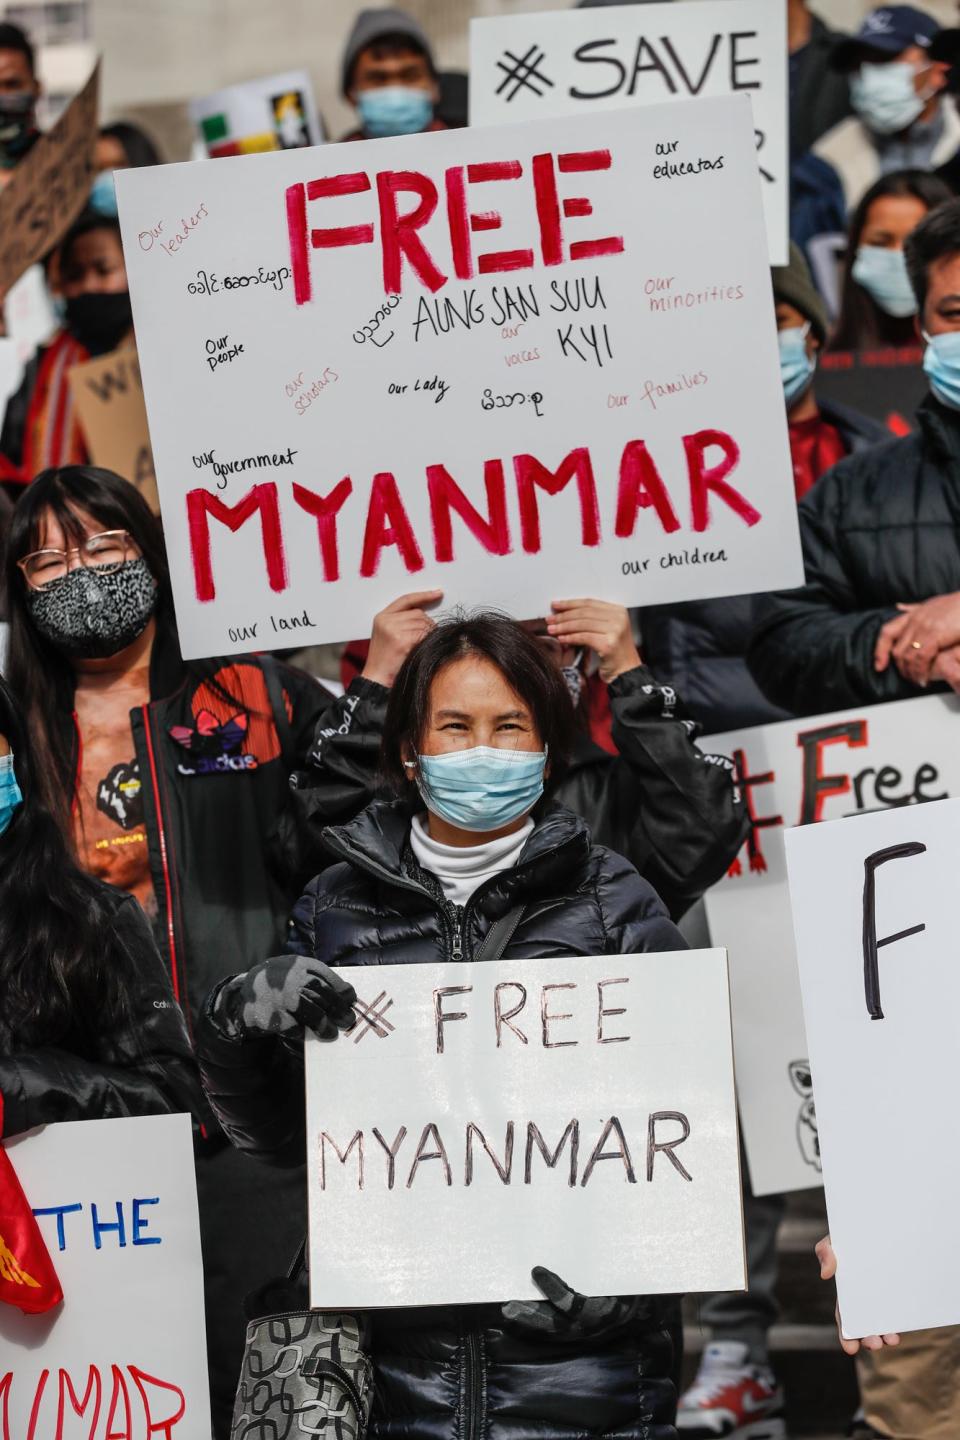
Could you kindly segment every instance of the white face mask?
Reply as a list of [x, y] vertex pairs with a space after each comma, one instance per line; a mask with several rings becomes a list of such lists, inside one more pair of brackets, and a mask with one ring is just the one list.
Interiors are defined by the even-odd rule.
[[933, 93], [929, 88], [918, 94], [915, 87], [915, 78], [919, 72], [910, 62], [892, 62], [883, 64], [863, 62], [850, 82], [850, 95], [852, 106], [868, 129], [879, 135], [892, 135], [909, 128], [919, 116]]

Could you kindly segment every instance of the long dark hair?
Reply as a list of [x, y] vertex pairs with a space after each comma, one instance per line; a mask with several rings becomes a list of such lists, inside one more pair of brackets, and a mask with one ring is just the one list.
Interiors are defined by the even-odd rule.
[[36, 765], [36, 783], [42, 801], [67, 836], [70, 832], [70, 809], [75, 787], [71, 747], [64, 743], [62, 728], [73, 709], [76, 674], [66, 658], [34, 626], [27, 605], [27, 587], [17, 562], [39, 547], [43, 518], [48, 512], [55, 516], [73, 545], [79, 545], [84, 533], [76, 512], [85, 510], [107, 529], [124, 529], [132, 536], [158, 585], [157, 626], [175, 637], [171, 591], [161, 526], [134, 485], [112, 472], [92, 466], [69, 466], [40, 472], [18, 500], [11, 520], [6, 552], [6, 593], [10, 630], [6, 673], [15, 692], [21, 698], [30, 728]]
[[130, 978], [117, 969], [116, 957], [104, 946], [104, 887], [81, 871], [71, 858], [63, 834], [41, 799], [40, 772], [23, 712], [8, 684], [0, 677], [0, 733], [7, 739], [14, 758], [14, 769], [23, 798], [0, 840], [0, 994], [3, 998], [0, 1034], [9, 1033], [17, 1049], [70, 1041], [74, 1049], [93, 1042], [98, 1028], [129, 1016]]
[[866, 191], [851, 215], [848, 232], [848, 242], [841, 289], [840, 309], [835, 328], [828, 347], [829, 351], [855, 350], [907, 345], [917, 342], [914, 316], [894, 317], [883, 312], [866, 290], [853, 279], [852, 271], [871, 207], [876, 200], [891, 197], [910, 197], [919, 200], [930, 211], [954, 196], [947, 183], [934, 174], [915, 169], [905, 169], [882, 176]]
[[385, 779], [401, 794], [409, 791], [404, 763], [406, 746], [417, 751], [429, 717], [430, 688], [434, 679], [448, 664], [468, 656], [482, 657], [498, 668], [512, 689], [526, 702], [549, 755], [548, 795], [567, 769], [575, 737], [575, 714], [561, 671], [540, 643], [520, 623], [505, 615], [488, 611], [442, 620], [409, 653], [390, 691], [382, 741], [381, 762]]
[[163, 163], [160, 154], [155, 144], [141, 128], [131, 122], [119, 121], [102, 127], [99, 132], [99, 136], [116, 139], [123, 150], [130, 168], [136, 168], [153, 166]]

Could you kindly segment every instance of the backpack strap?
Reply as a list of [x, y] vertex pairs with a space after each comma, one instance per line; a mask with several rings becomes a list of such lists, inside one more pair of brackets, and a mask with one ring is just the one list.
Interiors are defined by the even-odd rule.
[[496, 921], [487, 932], [473, 956], [473, 962], [496, 962], [502, 958], [516, 931], [525, 911], [525, 906], [521, 904], [514, 907]]
[[279, 739], [282, 757], [287, 764], [288, 770], [300, 762], [301, 758], [295, 754], [293, 735], [287, 708], [278, 664], [272, 656], [261, 656], [260, 662], [269, 699], [274, 723]]

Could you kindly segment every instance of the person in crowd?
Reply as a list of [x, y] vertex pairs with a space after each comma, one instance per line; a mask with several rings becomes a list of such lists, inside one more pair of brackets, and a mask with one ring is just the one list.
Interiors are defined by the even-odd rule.
[[948, 183], [923, 170], [903, 170], [880, 177], [865, 193], [852, 213], [841, 290], [840, 310], [829, 347], [831, 351], [868, 350], [917, 344], [916, 301], [907, 271], [903, 248], [907, 237], [931, 210], [953, 196]]
[[38, 471], [55, 466], [84, 463], [89, 456], [74, 411], [68, 377], [72, 367], [133, 340], [132, 313], [118, 219], [86, 210], [67, 233], [60, 248], [58, 286], [65, 303], [63, 329], [28, 363], [20, 389], [9, 401], [0, 436], [0, 451], [22, 484], [28, 483]]
[[[767, 701], [750, 675], [745, 656], [759, 596], [741, 596], [647, 608], [641, 618], [644, 652], [654, 675], [680, 690], [690, 715], [711, 734], [788, 718], [785, 711]], [[855, 411], [817, 398], [815, 386], [816, 359], [827, 338], [827, 312], [797, 245], [791, 245], [789, 265], [772, 269], [781, 369], [796, 497], [799, 502], [824, 472], [840, 459], [888, 438], [884, 427]]]
[[[24, 704], [34, 748], [34, 784], [86, 872], [136, 898], [151, 922], [177, 998], [192, 1025], [211, 986], [227, 972], [280, 949], [291, 907], [313, 870], [298, 863], [288, 776], [306, 754], [318, 719], [331, 697], [314, 680], [267, 657], [244, 656], [186, 664], [181, 659], [160, 524], [133, 485], [108, 471], [84, 466], [42, 472], [22, 493], [14, 512], [5, 556], [10, 627], [7, 677]], [[242, 1296], [286, 1266], [303, 1233], [302, 1185], [296, 1174], [278, 1191], [213, 1133], [200, 1146], [197, 1163], [203, 1233], [209, 1345], [216, 1435], [227, 1435], [243, 1340]]]
[[88, 202], [89, 208], [98, 214], [116, 218], [118, 213], [114, 177], [115, 171], [132, 168], [151, 167], [162, 163], [160, 154], [153, 142], [141, 128], [129, 122], [121, 121], [101, 128], [97, 138], [94, 155], [96, 173]]
[[850, 77], [850, 104], [860, 120], [876, 154], [881, 173], [908, 168], [928, 171], [944, 132], [943, 98], [950, 66], [944, 61], [933, 59], [929, 51], [940, 26], [930, 14], [907, 4], [875, 7], [865, 17], [857, 33], [835, 46], [831, 64]]
[[[206, 1090], [232, 1142], [242, 1151], [282, 1166], [297, 1162], [305, 1143], [303, 1027], [331, 1041], [352, 1023], [355, 993], [347, 978], [350, 968], [366, 964], [472, 962], [501, 916], [512, 915], [513, 933], [501, 940], [509, 958], [606, 953], [628, 956], [685, 946], [659, 898], [626, 860], [593, 842], [583, 819], [551, 801], [571, 758], [575, 719], [563, 676], [535, 636], [513, 620], [489, 613], [439, 623], [409, 652], [391, 688], [382, 734], [384, 771], [399, 799], [376, 801], [349, 824], [328, 830], [324, 839], [337, 864], [313, 881], [294, 911], [292, 954], [276, 956], [218, 985], [207, 1002], [197, 1038]], [[545, 1302], [376, 1312], [371, 1318], [376, 1387], [372, 1432], [382, 1440], [424, 1434], [443, 1440], [483, 1431], [510, 1440], [535, 1434], [669, 1440], [674, 1399], [661, 1301], [639, 1297], [582, 1300], [557, 1275], [533, 1268]]]
[[799, 715], [917, 696], [932, 687], [960, 689], [960, 552], [956, 528], [960, 438], [960, 200], [952, 200], [932, 210], [906, 241], [905, 254], [926, 346], [924, 365], [932, 390], [920, 407], [916, 432], [840, 461], [800, 503], [800, 519], [806, 577], [804, 587], [772, 595], [764, 604], [747, 657], [751, 670], [768, 699]]
[[9, 686], [0, 678], [0, 994], [0, 1133], [5, 1139], [46, 1123], [182, 1111], [203, 1114], [202, 1096], [188, 1035], [146, 919], [136, 901], [85, 873], [74, 861], [62, 832], [44, 803], [27, 721]]
[[23, 30], [13, 23], [0, 23], [0, 188], [8, 181], [13, 170], [29, 151], [39, 137], [35, 108], [41, 91], [36, 73], [34, 49]]
[[358, 14], [344, 50], [341, 72], [341, 92], [357, 111], [358, 126], [342, 138], [349, 140], [371, 139], [443, 129], [447, 127], [436, 114], [440, 93], [430, 41], [419, 22], [402, 10], [390, 7], [382, 9], [364, 9]]
[[[593, 599], [557, 601], [548, 619], [531, 625], [540, 646], [562, 676], [577, 709], [578, 724], [569, 766], [555, 778], [558, 800], [584, 819], [595, 839], [622, 854], [653, 884], [674, 917], [679, 917], [723, 874], [744, 840], [746, 823], [743, 804], [728, 762], [703, 754], [694, 743], [695, 726], [685, 719], [673, 686], [658, 684], [643, 663], [633, 637], [628, 613], [623, 607]], [[322, 825], [352, 818], [381, 791], [380, 751], [394, 680], [413, 647], [434, 627], [429, 611], [442, 598], [439, 590], [403, 595], [377, 615], [363, 669], [322, 719], [307, 770], [297, 775], [296, 800], [317, 842]], [[314, 852], [319, 863], [323, 850], [318, 842]]]
[[851, 113], [849, 88], [844, 77], [831, 68], [831, 60], [836, 47], [845, 37], [830, 29], [821, 17], [812, 11], [807, 0], [788, 0], [787, 9], [789, 69], [789, 118], [791, 154], [802, 155]]

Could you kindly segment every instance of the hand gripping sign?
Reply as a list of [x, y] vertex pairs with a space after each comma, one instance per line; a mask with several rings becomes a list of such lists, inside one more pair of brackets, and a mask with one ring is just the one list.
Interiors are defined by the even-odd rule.
[[[399, 591], [438, 585], [452, 604], [499, 604], [521, 617], [544, 614], [563, 574], [565, 591], [636, 603], [768, 588], [803, 578], [748, 102], [742, 97], [474, 131], [464, 130], [123, 173], [118, 193], [147, 410], [184, 654], [196, 656], [367, 634], [374, 614]], [[711, 160], [681, 193], [660, 176], [656, 149], [666, 135], [681, 154]]]

